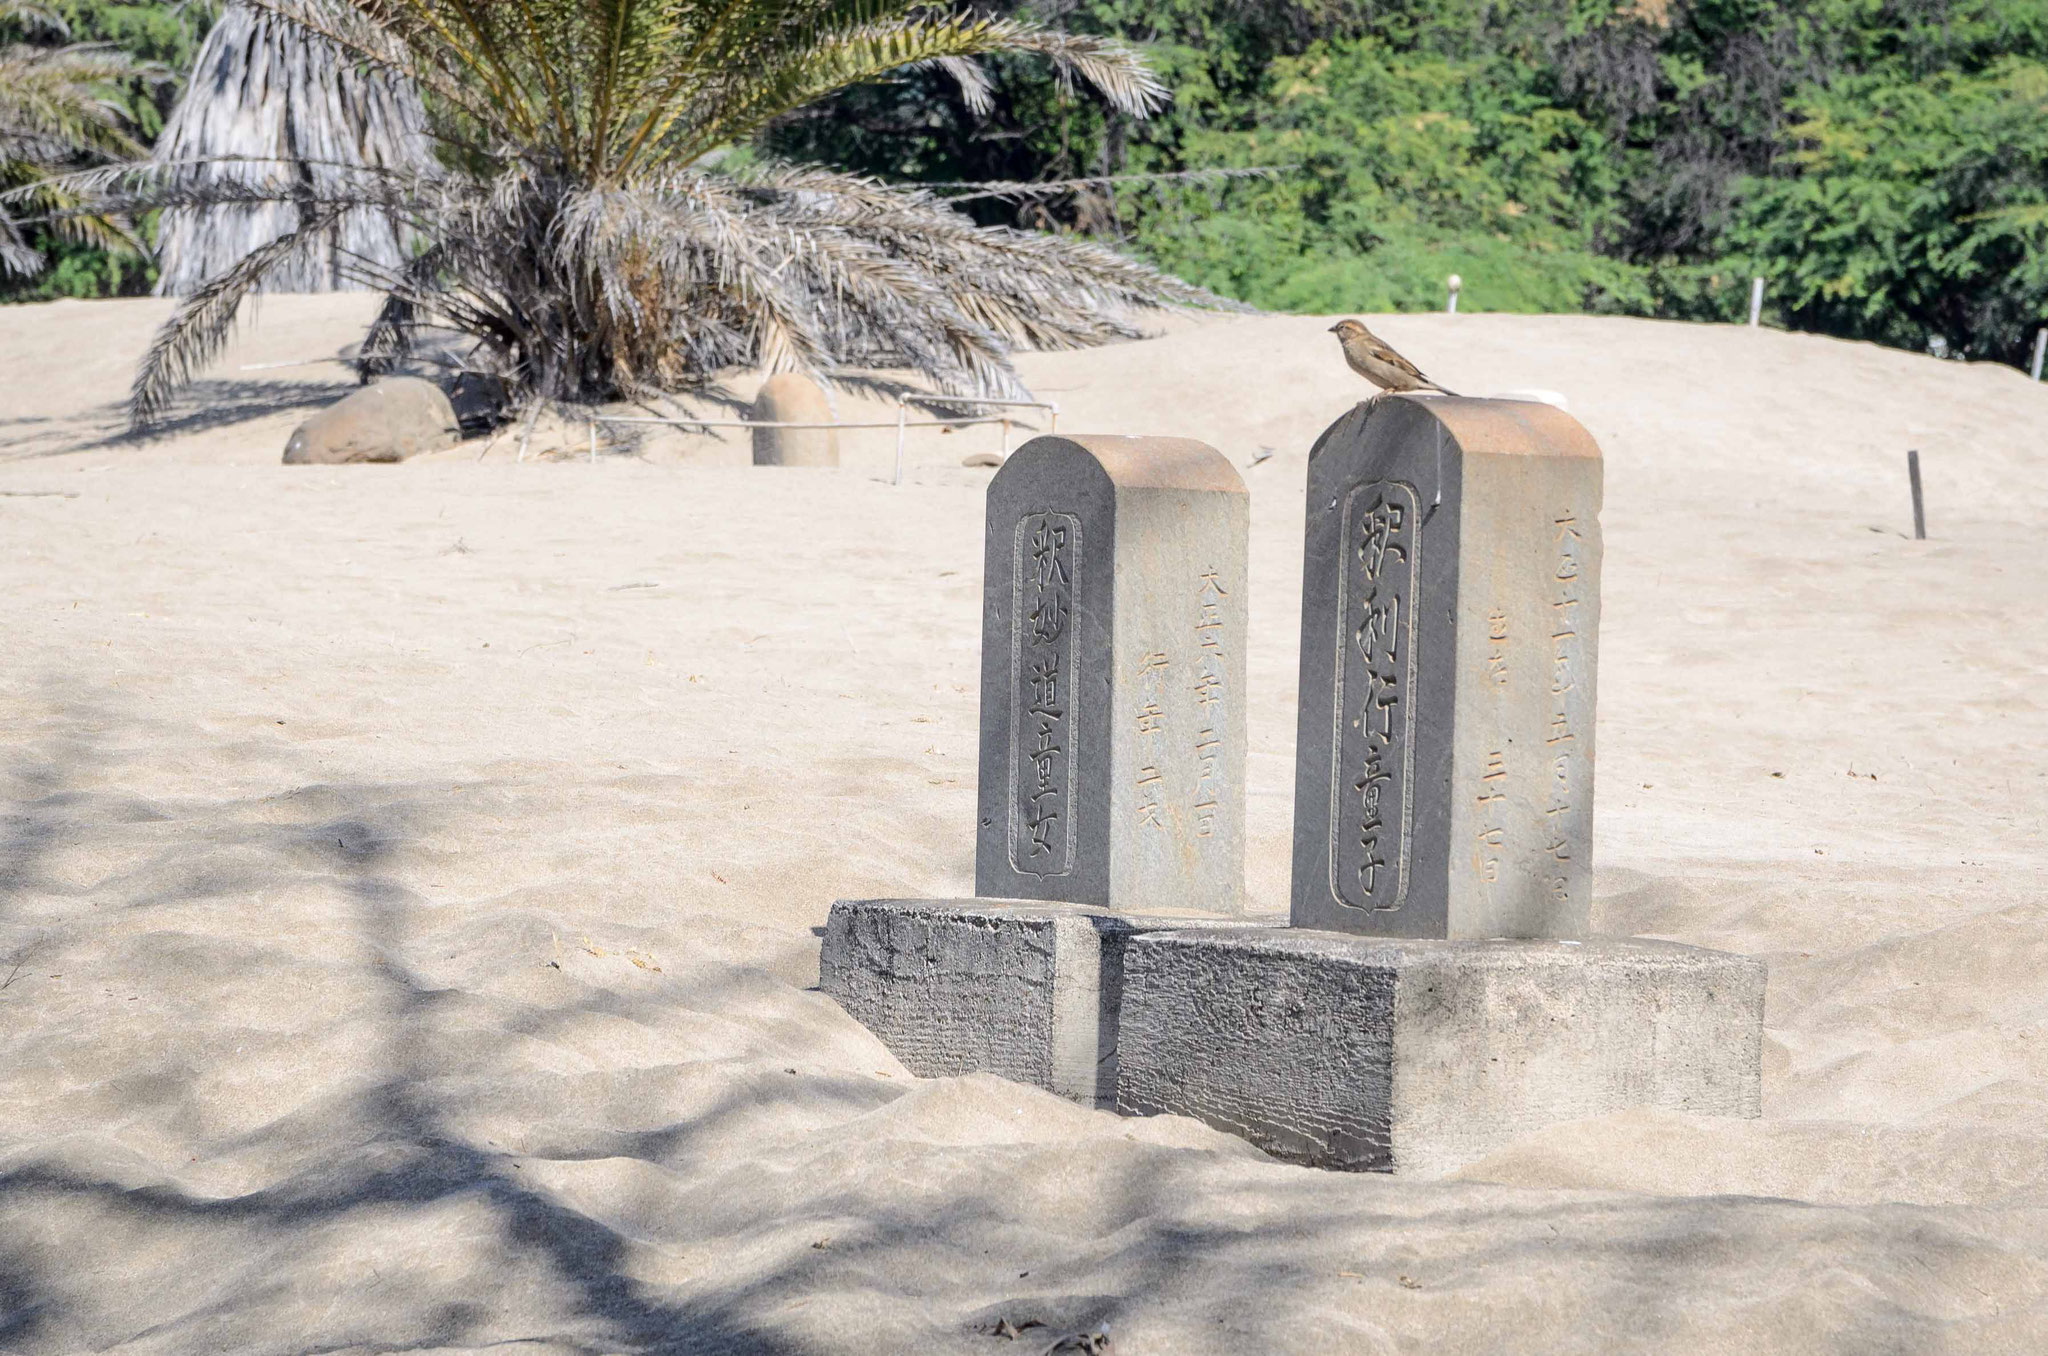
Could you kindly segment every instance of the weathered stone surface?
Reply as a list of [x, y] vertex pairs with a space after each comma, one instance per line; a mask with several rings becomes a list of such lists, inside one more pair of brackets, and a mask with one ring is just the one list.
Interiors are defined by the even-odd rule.
[[1311, 453], [1305, 545], [1292, 900], [1294, 925], [1408, 938], [1569, 937], [1584, 933], [1590, 907], [1595, 665], [1599, 605], [1601, 462], [1597, 445], [1567, 413], [1538, 403], [1405, 395], [1362, 404], [1328, 429]]
[[[835, 467], [840, 464], [836, 430], [829, 428], [755, 428], [751, 430], [753, 463], [758, 466], [796, 466]], [[798, 373], [782, 373], [770, 376], [757, 393], [749, 418], [759, 421], [829, 423], [836, 419], [825, 392], [815, 381]]]
[[1189, 439], [1045, 436], [1031, 440], [1007, 460], [988, 488], [976, 893], [987, 898], [1025, 898], [1105, 905], [1126, 911], [1186, 908], [1227, 915], [1243, 911], [1247, 495], [1237, 471], [1214, 449]]
[[838, 900], [832, 908], [820, 957], [820, 987], [880, 1038], [910, 1071], [925, 1078], [984, 1071], [1047, 1089], [1087, 1105], [1110, 1105], [1114, 1097], [1116, 1037], [1125, 946], [1136, 934], [1164, 928], [1214, 926], [1219, 918], [1127, 917], [1089, 906], [975, 899]]
[[1723, 1116], [1759, 1116], [1764, 966], [1747, 958], [1666, 943], [1612, 939], [1583, 942], [1388, 940], [1309, 930], [1229, 928], [1152, 932], [1132, 938], [1124, 954], [1116, 1103], [1122, 1111], [1191, 1115], [1294, 1162], [1353, 1170], [1441, 1172], [1473, 1160], [1542, 1125], [1641, 1105]]
[[293, 432], [282, 455], [285, 464], [332, 464], [399, 461], [417, 454], [453, 446], [461, 436], [456, 414], [446, 395], [433, 383], [416, 377], [386, 378], [353, 393], [309, 418]]

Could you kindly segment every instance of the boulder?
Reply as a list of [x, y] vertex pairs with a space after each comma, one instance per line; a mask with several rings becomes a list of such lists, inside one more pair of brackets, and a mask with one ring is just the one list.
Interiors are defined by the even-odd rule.
[[451, 447], [461, 438], [457, 416], [447, 396], [434, 383], [417, 377], [388, 378], [355, 392], [309, 418], [290, 436], [282, 460], [287, 464], [331, 464], [399, 461], [416, 454]]
[[[837, 431], [831, 428], [756, 428], [752, 430], [752, 462], [758, 466], [839, 466]], [[773, 375], [761, 387], [749, 416], [755, 421], [833, 423], [836, 419], [823, 389], [812, 379], [793, 372]]]

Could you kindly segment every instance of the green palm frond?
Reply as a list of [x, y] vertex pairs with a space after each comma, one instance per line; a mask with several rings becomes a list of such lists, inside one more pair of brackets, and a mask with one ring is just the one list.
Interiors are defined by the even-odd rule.
[[[51, 181], [82, 159], [132, 157], [142, 153], [141, 145], [129, 134], [120, 84], [150, 68], [103, 44], [79, 44], [57, 47], [15, 43], [0, 48], [0, 188], [8, 189], [37, 211], [65, 211], [60, 235], [125, 253], [139, 252], [139, 243], [126, 223], [105, 210], [69, 211], [78, 204], [71, 192]], [[0, 199], [0, 274], [31, 275], [41, 270], [43, 261]], [[26, 32], [65, 36], [68, 30], [56, 12], [19, 0], [0, 0], [0, 21]]]

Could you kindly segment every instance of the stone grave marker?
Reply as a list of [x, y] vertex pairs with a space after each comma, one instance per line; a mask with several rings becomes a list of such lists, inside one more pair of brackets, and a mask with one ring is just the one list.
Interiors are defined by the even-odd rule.
[[1311, 451], [1306, 524], [1291, 920], [1295, 926], [1408, 938], [1575, 937], [1585, 933], [1590, 906], [1596, 640], [1599, 612], [1601, 457], [1595, 442], [1571, 416], [1542, 403], [1402, 395], [1361, 404], [1330, 428]]
[[1049, 435], [1031, 440], [1008, 459], [987, 490], [976, 895], [1106, 906], [1123, 911], [1192, 910], [1234, 916], [1243, 910], [1247, 493], [1238, 473], [1222, 455], [1201, 442], [1169, 438]]

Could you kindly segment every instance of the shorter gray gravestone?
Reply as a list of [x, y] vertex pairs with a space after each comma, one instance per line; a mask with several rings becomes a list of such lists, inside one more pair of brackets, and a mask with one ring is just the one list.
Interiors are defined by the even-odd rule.
[[1327, 1168], [1433, 1173], [1473, 1161], [1544, 1125], [1643, 1105], [1717, 1116], [1758, 1116], [1765, 967], [1753, 959], [1667, 943], [1635, 940], [1517, 941], [1380, 940], [1305, 930], [1185, 929], [1134, 936], [1123, 951], [1117, 1057], [1117, 1105], [1128, 1113], [1189, 1115], [1242, 1137], [1284, 1159]]
[[[771, 423], [831, 424], [837, 421], [825, 392], [814, 380], [797, 373], [779, 373], [768, 378], [758, 392], [750, 413], [751, 420]], [[752, 461], [756, 466], [793, 466], [838, 467], [839, 451], [835, 428], [771, 428], [757, 427], [752, 430]]]
[[1541, 403], [1399, 395], [1361, 404], [1325, 432], [1310, 455], [1305, 543], [1292, 901], [1294, 925], [1384, 936], [1455, 938], [1580, 936], [1590, 910], [1596, 642], [1599, 613], [1601, 458], [1593, 439], [1566, 413]]
[[285, 464], [331, 464], [396, 462], [417, 454], [451, 447], [462, 438], [456, 413], [447, 396], [434, 383], [418, 378], [393, 376], [352, 393], [306, 420], [292, 433], [282, 456]]
[[989, 485], [987, 501], [976, 894], [986, 898], [1024, 898], [1109, 906], [1124, 911], [1195, 910], [1230, 916], [1243, 911], [1247, 494], [1237, 471], [1215, 449], [1189, 439], [1045, 435], [1012, 454]]

